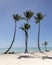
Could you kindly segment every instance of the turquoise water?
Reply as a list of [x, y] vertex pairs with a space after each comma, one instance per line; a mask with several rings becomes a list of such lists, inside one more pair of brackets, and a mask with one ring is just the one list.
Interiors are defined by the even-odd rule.
[[[25, 48], [23, 47], [19, 47], [17, 48], [11, 48], [10, 53], [11, 51], [14, 52], [12, 51], [17, 52], [24, 52], [25, 50]], [[34, 47], [29, 47], [28, 50], [29, 52], [38, 51], [38, 48]], [[0, 48], [0, 53], [2, 53], [6, 51], [8, 49], [6, 48]], [[51, 51], [52, 49], [52, 47], [47, 47], [47, 49]], [[45, 52], [45, 48], [44, 47], [41, 48], [43, 52], [44, 50]]]

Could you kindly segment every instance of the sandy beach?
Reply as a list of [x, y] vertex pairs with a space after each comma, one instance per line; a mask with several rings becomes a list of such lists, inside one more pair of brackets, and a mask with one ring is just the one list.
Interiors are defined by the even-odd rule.
[[10, 54], [0, 54], [0, 65], [52, 65], [52, 51], [48, 52], [41, 53], [39, 52], [28, 53], [24, 54], [26, 53], [22, 53]]

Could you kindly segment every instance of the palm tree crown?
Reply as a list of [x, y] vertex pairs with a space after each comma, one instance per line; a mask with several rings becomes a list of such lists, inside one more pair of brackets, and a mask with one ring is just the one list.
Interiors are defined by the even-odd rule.
[[19, 21], [20, 19], [24, 19], [24, 17], [21, 17], [21, 16], [17, 14], [13, 14], [13, 17], [15, 21]]
[[38, 14], [37, 12], [37, 16], [34, 17], [36, 21], [36, 25], [37, 23], [41, 23], [40, 22], [44, 17], [45, 16], [47, 15], [42, 15], [40, 11]]
[[31, 29], [30, 28], [30, 24], [26, 23], [26, 25], [24, 22], [24, 26], [18, 27], [24, 31]]
[[48, 42], [46, 40], [43, 45], [48, 45]]
[[29, 10], [25, 12], [24, 11], [24, 15], [26, 20], [30, 20], [30, 18], [35, 14], [31, 11]]

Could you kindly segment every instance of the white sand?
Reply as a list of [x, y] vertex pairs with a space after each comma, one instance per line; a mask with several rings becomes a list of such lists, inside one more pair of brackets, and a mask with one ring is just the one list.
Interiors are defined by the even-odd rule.
[[43, 53], [35, 52], [33, 53], [25, 53], [27, 54], [23, 53], [11, 54], [0, 54], [0, 65], [52, 65], [52, 52], [45, 52]]

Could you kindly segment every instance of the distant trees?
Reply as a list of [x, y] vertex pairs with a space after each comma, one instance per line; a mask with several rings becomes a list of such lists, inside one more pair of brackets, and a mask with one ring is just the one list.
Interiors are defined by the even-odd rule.
[[46, 40], [42, 45], [44, 45], [46, 53], [48, 51], [46, 45], [47, 47], [48, 43]]

